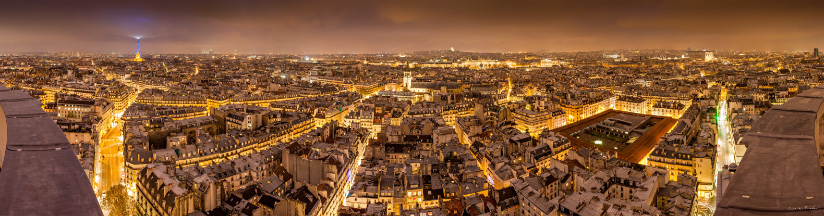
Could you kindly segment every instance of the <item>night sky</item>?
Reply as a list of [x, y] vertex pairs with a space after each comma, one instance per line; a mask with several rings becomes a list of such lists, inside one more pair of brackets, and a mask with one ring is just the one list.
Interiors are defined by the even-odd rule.
[[689, 1], [683, 0], [537, 1], [508, 0], [504, 1], [395, 1], [391, 0], [369, 1], [275, 1], [185, 0], [77, 1], [7, 0], [0, 3], [0, 52], [68, 51], [129, 53], [134, 51], [134, 36], [142, 36], [141, 44], [143, 53], [194, 53], [209, 49], [223, 53], [323, 53], [358, 53], [403, 52], [454, 48], [458, 50], [484, 52], [527, 51], [570, 51], [655, 48], [672, 49], [773, 50], [807, 51], [815, 47], [824, 47], [824, 1], [764, 0], [743, 0], [727, 1], [705, 0]]

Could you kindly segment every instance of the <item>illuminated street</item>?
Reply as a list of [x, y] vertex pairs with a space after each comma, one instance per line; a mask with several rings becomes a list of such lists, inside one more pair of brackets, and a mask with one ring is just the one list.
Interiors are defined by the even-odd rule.
[[[99, 161], [97, 161], [99, 170], [96, 170], [95, 175], [96, 175], [95, 180], [97, 184], [96, 192], [99, 196], [111, 187], [120, 183], [120, 181], [123, 176], [124, 160], [123, 147], [123, 137], [122, 130], [123, 124], [119, 124], [119, 117], [124, 113], [122, 112], [113, 114], [113, 126], [102, 136], [99, 147], [100, 153]], [[138, 90], [135, 94], [139, 94], [143, 90], [131, 82], [124, 82], [128, 85]], [[126, 104], [131, 105], [134, 101], [135, 97], [130, 97]]]
[[122, 146], [122, 136], [120, 127], [115, 127], [103, 136], [100, 147], [101, 159], [101, 168], [99, 185], [102, 191], [104, 191], [112, 186], [120, 183], [121, 173], [124, 163], [123, 154], [121, 150]]
[[718, 128], [719, 126], [718, 135], [718, 154], [717, 161], [716, 170], [720, 172], [723, 168], [724, 165], [730, 164], [734, 162], [734, 144], [730, 136], [730, 126], [728, 121], [727, 106], [727, 102], [721, 102], [718, 113]]
[[[730, 126], [728, 120], [729, 117], [727, 112], [728, 106], [726, 99], [722, 97], [717, 106], [717, 121], [718, 125], [717, 146], [716, 169], [716, 174], [722, 172], [724, 166], [734, 162], [734, 146], [730, 136]], [[711, 197], [700, 197], [696, 198], [699, 209], [698, 214], [703, 215], [712, 215], [716, 208], [716, 193], [719, 178], [715, 175], [713, 187], [714, 191], [711, 195]]]
[[354, 166], [345, 172], [347, 176], [346, 177], [346, 183], [343, 188], [343, 193], [340, 193], [338, 199], [342, 201], [339, 205], [346, 206], [346, 198], [348, 197], [350, 188], [355, 184], [354, 180], [357, 174], [362, 162], [365, 150], [365, 146], [369, 144], [366, 140], [367, 144], [364, 144], [364, 148], [359, 148], [358, 154], [354, 162]]

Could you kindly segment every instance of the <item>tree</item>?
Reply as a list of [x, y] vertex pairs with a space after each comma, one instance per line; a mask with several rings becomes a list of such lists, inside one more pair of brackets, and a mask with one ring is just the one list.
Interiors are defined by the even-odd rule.
[[103, 208], [109, 211], [112, 215], [123, 216], [137, 215], [136, 206], [136, 201], [128, 196], [127, 189], [123, 184], [119, 184], [112, 187], [105, 192], [104, 191], [102, 202]]

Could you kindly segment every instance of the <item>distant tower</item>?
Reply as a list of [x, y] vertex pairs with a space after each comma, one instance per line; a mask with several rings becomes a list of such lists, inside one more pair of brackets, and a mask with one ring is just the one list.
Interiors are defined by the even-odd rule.
[[813, 56], [817, 58], [818, 56], [819, 58], [819, 52], [818, 48], [814, 48]]
[[413, 78], [412, 76], [412, 72], [410, 71], [406, 71], [404, 72], [403, 85], [404, 87], [409, 88], [411, 87], [411, 83]]
[[137, 37], [137, 47], [135, 55], [135, 59], [134, 57], [133, 61], [138, 62], [142, 62], [144, 59], [141, 58], [140, 52], [140, 48], [139, 37]]
[[714, 54], [714, 52], [708, 51], [709, 52], [705, 52], [705, 62], [709, 62], [714, 60], [715, 59]]

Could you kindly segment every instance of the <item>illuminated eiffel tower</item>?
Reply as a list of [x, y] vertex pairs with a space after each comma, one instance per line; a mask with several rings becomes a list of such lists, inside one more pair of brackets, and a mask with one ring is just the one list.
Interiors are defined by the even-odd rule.
[[141, 62], [145, 59], [141, 58], [140, 51], [140, 45], [139, 41], [140, 37], [137, 37], [137, 49], [135, 55], [135, 59], [134, 57], [133, 61], [137, 62]]

